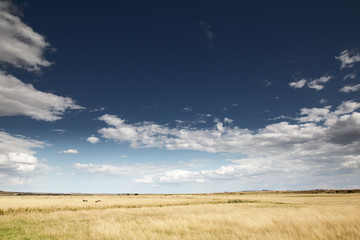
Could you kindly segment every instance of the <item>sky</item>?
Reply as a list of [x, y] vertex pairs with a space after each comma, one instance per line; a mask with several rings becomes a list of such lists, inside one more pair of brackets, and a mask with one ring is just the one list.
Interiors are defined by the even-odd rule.
[[360, 24], [360, 1], [126, 1], [15, 1], [0, 1], [0, 190], [13, 191], [65, 193], [202, 193], [255, 190], [360, 189]]

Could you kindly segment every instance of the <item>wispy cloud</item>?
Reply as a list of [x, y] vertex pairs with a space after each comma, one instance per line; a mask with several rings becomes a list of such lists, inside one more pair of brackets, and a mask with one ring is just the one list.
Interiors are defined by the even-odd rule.
[[98, 112], [106, 110], [105, 109], [105, 107], [100, 107], [102, 108], [97, 108], [89, 110], [89, 112]]
[[319, 102], [320, 104], [324, 104], [328, 102], [327, 101], [326, 99], [320, 99]]
[[73, 168], [74, 168], [86, 174], [105, 175], [109, 174], [112, 175], [126, 175], [135, 173], [135, 169], [130, 167], [121, 167], [103, 164], [94, 164], [90, 163], [86, 164], [78, 163], [72, 164]]
[[345, 75], [346, 76], [342, 79], [344, 80], [351, 79], [355, 79], [357, 75], [355, 73], [352, 73]]
[[344, 87], [340, 89], [340, 91], [346, 93], [359, 91], [360, 89], [360, 84], [356, 84], [358, 85], [350, 85], [344, 86]]
[[66, 129], [53, 129], [50, 131], [56, 132], [60, 135], [64, 134], [66, 131]]
[[77, 154], [80, 152], [76, 149], [66, 149], [68, 150], [59, 151], [59, 153], [64, 154]]
[[360, 53], [350, 50], [347, 49], [343, 50], [339, 56], [335, 57], [337, 59], [341, 61], [341, 65], [340, 69], [348, 68], [353, 67], [355, 63], [360, 62]]
[[287, 116], [282, 115], [274, 118], [272, 118], [267, 119], [273, 121], [276, 120], [280, 120], [289, 119], [293, 120], [294, 118]]
[[202, 26], [203, 31], [206, 36], [208, 40], [208, 46], [209, 48], [213, 48], [214, 47], [214, 43], [215, 35], [212, 29], [212, 27], [208, 22], [204, 21], [203, 21], [201, 22], [200, 23], [201, 28]]
[[266, 87], [268, 87], [272, 85], [272, 82], [268, 81], [269, 80], [265, 80], [263, 81]]
[[140, 163], [126, 164], [119, 165], [101, 164], [95, 164], [91, 163], [85, 164], [80, 163], [76, 163], [72, 165], [73, 168], [79, 171], [79, 173], [94, 175], [113, 175], [118, 176], [125, 175], [142, 174], [150, 172], [159, 171], [163, 171], [164, 167], [160, 165], [156, 164], [144, 164]]

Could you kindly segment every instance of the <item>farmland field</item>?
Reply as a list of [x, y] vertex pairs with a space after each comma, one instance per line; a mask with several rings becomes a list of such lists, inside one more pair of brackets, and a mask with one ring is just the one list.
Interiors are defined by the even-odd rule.
[[360, 193], [325, 193], [255, 192], [245, 193], [209, 194], [159, 195], [57, 195], [53, 196], [45, 195], [0, 195], [0, 239], [205, 239], [334, 239], [360, 239]]

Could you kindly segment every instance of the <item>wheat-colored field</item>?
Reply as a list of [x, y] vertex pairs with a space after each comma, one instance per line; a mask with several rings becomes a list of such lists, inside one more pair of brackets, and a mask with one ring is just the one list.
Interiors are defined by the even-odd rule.
[[292, 239], [360, 239], [360, 193], [342, 194], [313, 194], [271, 193], [249, 193], [181, 195], [113, 195], [67, 196], [0, 196], [0, 239], [172, 239]]

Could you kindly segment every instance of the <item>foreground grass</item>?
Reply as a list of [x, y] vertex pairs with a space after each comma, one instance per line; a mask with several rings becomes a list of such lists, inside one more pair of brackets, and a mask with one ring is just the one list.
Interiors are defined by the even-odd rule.
[[[229, 194], [215, 195], [167, 195], [111, 196], [22, 196], [0, 197], [0, 205], [3, 215], [0, 215], [0, 239], [359, 239], [360, 233], [360, 194], [249, 194], [243, 195]], [[82, 202], [86, 198], [89, 202]], [[95, 203], [95, 199], [102, 202]]]

